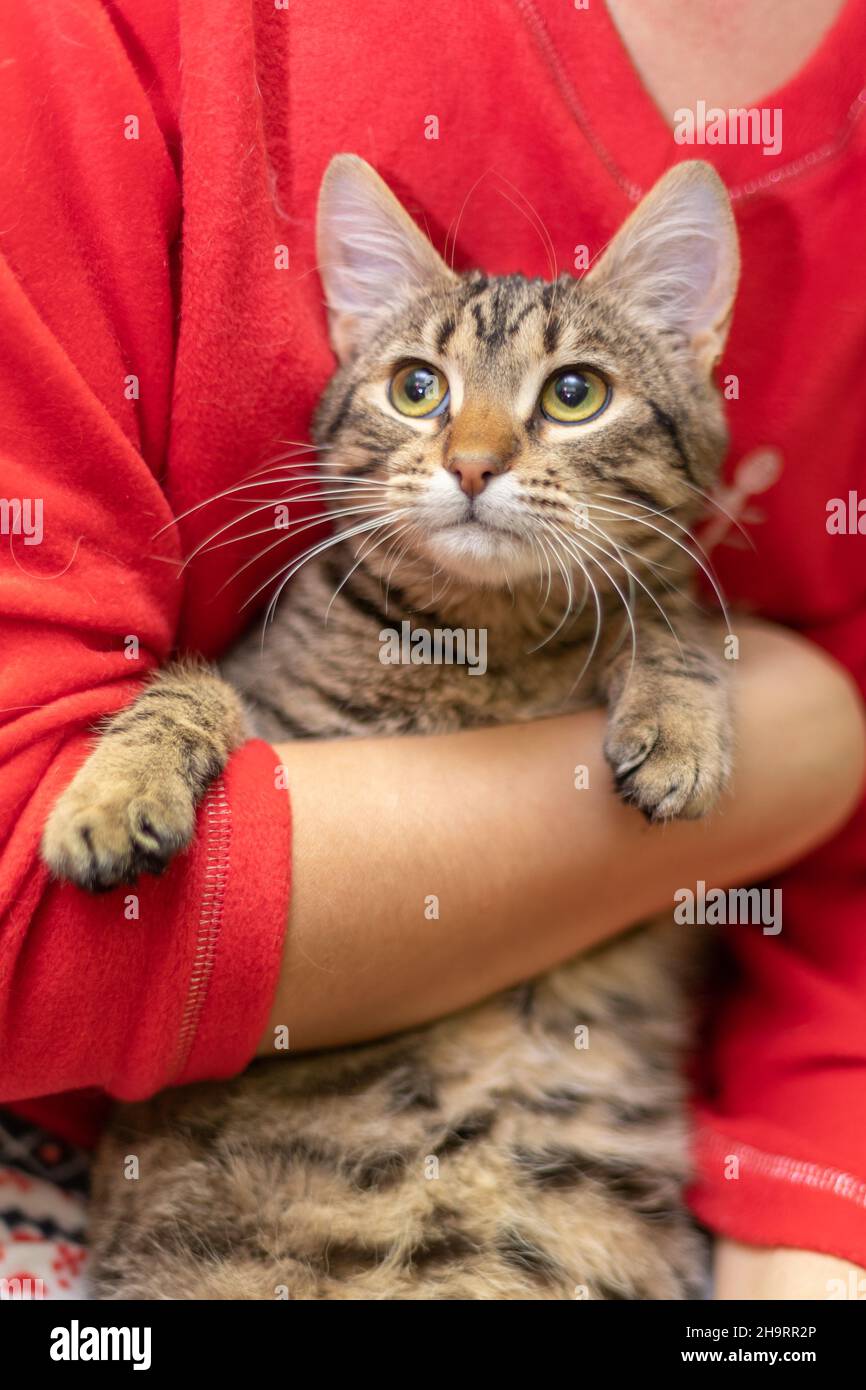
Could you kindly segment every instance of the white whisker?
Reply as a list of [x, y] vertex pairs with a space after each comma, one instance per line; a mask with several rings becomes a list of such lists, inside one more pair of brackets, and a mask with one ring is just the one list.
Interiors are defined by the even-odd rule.
[[357, 535], [377, 528], [387, 524], [398, 516], [399, 512], [393, 512], [380, 519], [371, 519], [339, 532], [315, 544], [287, 566], [278, 571], [256, 589], [245, 601], [241, 608], [247, 607], [275, 581], [281, 579], [278, 587], [268, 604], [265, 615], [264, 626], [273, 620], [278, 601], [286, 585], [302, 566], [332, 546], [343, 542]]
[[[613, 576], [596, 556], [587, 553], [579, 540], [574, 537], [563, 537], [567, 551], [569, 540], [575, 546], [580, 554], [597, 566], [615, 591], [622, 604], [626, 619], [622, 632], [629, 631], [631, 636], [631, 659], [627, 681], [631, 678], [636, 658], [637, 648], [637, 637], [632, 608], [633, 596], [633, 577], [627, 565], [620, 561], [616, 560], [629, 576], [629, 597], [627, 598]], [[622, 635], [615, 649], [618, 650], [622, 640]], [[598, 544], [586, 538], [592, 546]]]
[[[361, 551], [355, 563], [340, 582], [334, 591], [329, 602], [325, 615], [325, 623], [326, 625], [334, 602], [345, 585], [354, 573], [370, 554], [391, 537], [393, 541], [393, 536], [390, 531], [386, 531], [386, 535], [365, 550], [362, 543]], [[397, 536], [412, 523], [406, 523], [401, 527], [397, 529]]]
[[[277, 502], [268, 499], [238, 516], [229, 519], [198, 544], [184, 560], [181, 570], [185, 569], [199, 554], [206, 550], [219, 548], [212, 544], [217, 538], [244, 521], [278, 506], [286, 506], [307, 501], [328, 502], [342, 496], [356, 497], [359, 493], [352, 489], [321, 494], [318, 489], [308, 494], [283, 494]], [[291, 528], [280, 528], [288, 531]]]
[[[589, 505], [595, 510], [602, 511], [630, 522], [634, 522], [651, 530], [662, 536], [685, 553], [690, 559], [706, 576], [716, 596], [729, 634], [731, 630], [730, 618], [725, 599], [718, 582], [710, 565], [709, 558], [705, 556], [707, 563], [681, 542], [659, 527], [654, 525], [644, 517], [618, 511], [591, 503]], [[700, 545], [686, 528], [668, 518], [693, 541], [698, 550], [704, 554]], [[617, 498], [613, 500], [623, 501], [628, 499]]]
[[720, 513], [725, 516], [742, 536], [753, 551], [758, 550], [751, 536], [734, 515], [721, 505], [713, 495], [694, 485], [682, 479], [683, 484], [699, 495]]
[[[338, 511], [325, 511], [305, 520], [303, 524], [292, 528], [286, 528], [270, 545], [265, 547], [238, 567], [216, 592], [220, 593], [242, 574], [289, 538], [293, 538], [308, 530], [320, 527], [325, 520], [338, 520], [345, 516], [360, 513], [382, 511], [381, 507], [367, 505], [365, 506], [342, 509]], [[273, 527], [259, 534], [273, 533]]]
[[[590, 666], [595, 654], [600, 639], [603, 626], [603, 614], [600, 596], [596, 585], [588, 569], [579, 557], [574, 557], [592, 591], [596, 615], [594, 634], [586, 657], [579, 673], [571, 688], [571, 692], [578, 687]], [[542, 520], [542, 525], [549, 530], [551, 524]]]
[[[555, 638], [573, 613], [574, 593], [573, 582], [570, 570], [563, 562], [555, 545], [551, 540], [550, 549], [554, 560], [561, 572], [566, 588], [566, 600], [562, 616], [554, 629], [536, 646], [529, 649], [529, 654], [535, 653]], [[547, 530], [553, 530], [548, 525]]]

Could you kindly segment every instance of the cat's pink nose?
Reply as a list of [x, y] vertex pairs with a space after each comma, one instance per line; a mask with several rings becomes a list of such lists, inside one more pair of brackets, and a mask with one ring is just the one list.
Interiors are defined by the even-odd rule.
[[494, 455], [484, 455], [458, 455], [449, 457], [446, 464], [447, 470], [455, 475], [463, 492], [472, 500], [482, 492], [490, 478], [505, 470], [502, 460]]

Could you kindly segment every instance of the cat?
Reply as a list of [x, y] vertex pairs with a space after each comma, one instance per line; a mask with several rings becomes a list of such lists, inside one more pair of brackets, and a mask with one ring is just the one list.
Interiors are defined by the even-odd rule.
[[[160, 869], [192, 839], [199, 799], [250, 732], [271, 740], [445, 731], [531, 720], [603, 702], [608, 711], [605, 751], [618, 793], [653, 822], [707, 813], [731, 773], [732, 735], [721, 631], [687, 594], [698, 556], [689, 530], [718, 475], [728, 436], [713, 372], [726, 338], [739, 272], [737, 233], [725, 188], [707, 163], [682, 162], [660, 178], [583, 279], [453, 273], [377, 174], [357, 156], [336, 155], [323, 178], [318, 215], [318, 255], [337, 367], [314, 416], [319, 486], [333, 513], [334, 543], [314, 550], [288, 590], [262, 655], [257, 632], [242, 640], [220, 669], [183, 661], [156, 675], [131, 706], [113, 717], [46, 822], [42, 854], [56, 876], [98, 891]], [[689, 1047], [698, 937], [668, 919], [638, 928], [526, 984], [411, 1033], [331, 1052], [258, 1062], [230, 1083], [193, 1085], [118, 1110], [95, 1165], [92, 1229], [94, 1292], [103, 1299], [672, 1299], [699, 1296], [704, 1276], [704, 1246], [682, 1203], [688, 1163], [682, 1058]], [[386, 664], [380, 657], [386, 632], [408, 621], [413, 632], [485, 630], [485, 673], [457, 664]], [[286, 478], [288, 501], [315, 473], [305, 464]], [[138, 1157], [138, 1180], [124, 1179], [125, 1156]]]

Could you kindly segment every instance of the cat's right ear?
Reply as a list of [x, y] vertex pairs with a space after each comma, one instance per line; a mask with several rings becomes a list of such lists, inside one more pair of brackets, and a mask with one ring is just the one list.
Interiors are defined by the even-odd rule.
[[405, 301], [412, 292], [434, 281], [457, 279], [373, 168], [357, 155], [339, 154], [331, 160], [320, 188], [317, 222], [317, 248], [319, 271], [325, 291], [332, 347], [342, 364], [351, 359], [382, 317]]
[[680, 332], [689, 343], [699, 365], [708, 374], [721, 357], [730, 324], [739, 273], [738, 238], [729, 196], [718, 174], [704, 161], [686, 161], [673, 166], [663, 175], [622, 226], [586, 278], [587, 284], [610, 287], [632, 310], [655, 325]]

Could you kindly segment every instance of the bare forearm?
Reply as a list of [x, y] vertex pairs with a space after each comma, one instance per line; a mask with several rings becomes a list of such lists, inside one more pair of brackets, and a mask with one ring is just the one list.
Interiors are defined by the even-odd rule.
[[716, 1300], [815, 1300], [866, 1299], [866, 1270], [847, 1261], [824, 1253], [793, 1249], [756, 1247], [729, 1240], [720, 1240], [716, 1247], [714, 1283]]
[[[704, 821], [652, 827], [615, 797], [601, 751], [605, 715], [596, 709], [562, 719], [439, 737], [286, 744], [279, 750], [289, 769], [295, 820], [293, 896], [280, 985], [260, 1051], [271, 1052], [275, 1025], [289, 1025], [293, 1050], [341, 1043], [398, 1030], [452, 1010], [544, 969], [672, 903], [674, 890], [703, 878], [708, 884], [745, 883], [795, 859], [845, 818], [857, 794], [862, 758], [862, 726], [854, 698], [838, 687], [841, 677], [791, 639], [760, 627], [743, 641], [744, 657], [734, 671], [738, 745], [736, 776], [719, 809]], [[588, 768], [588, 786], [578, 791], [573, 774], [578, 763]], [[827, 722], [828, 682], [837, 717]]]

